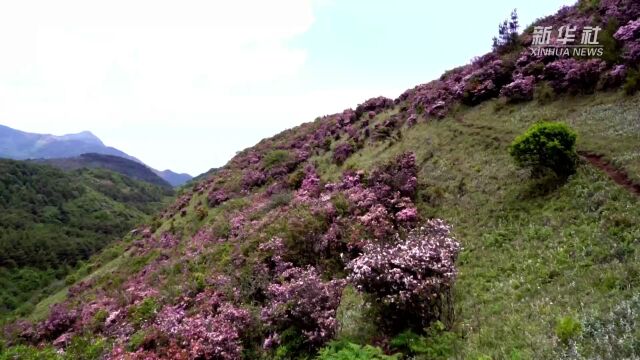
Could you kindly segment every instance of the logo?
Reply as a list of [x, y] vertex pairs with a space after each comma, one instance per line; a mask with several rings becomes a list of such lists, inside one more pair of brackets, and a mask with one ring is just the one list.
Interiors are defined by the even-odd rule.
[[[598, 36], [602, 28], [590, 26], [586, 26], [582, 28], [580, 39], [577, 38], [577, 26], [563, 25], [555, 33], [552, 26], [535, 26], [533, 30], [532, 46], [529, 48], [533, 55], [540, 56], [547, 56], [552, 55], [560, 57], [599, 57], [603, 55], [603, 46], [598, 41]], [[558, 34], [555, 38], [551, 35]]]

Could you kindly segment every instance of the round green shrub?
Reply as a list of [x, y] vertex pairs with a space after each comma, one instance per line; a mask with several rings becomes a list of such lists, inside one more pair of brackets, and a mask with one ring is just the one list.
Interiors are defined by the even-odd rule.
[[567, 177], [575, 172], [577, 160], [577, 156], [575, 148], [577, 134], [566, 125], [562, 123], [554, 122], [539, 122], [530, 127], [526, 132], [515, 139], [509, 148], [509, 152], [519, 166], [532, 168], [532, 173], [534, 176], [542, 174], [545, 169], [549, 169], [555, 172], [558, 176]]

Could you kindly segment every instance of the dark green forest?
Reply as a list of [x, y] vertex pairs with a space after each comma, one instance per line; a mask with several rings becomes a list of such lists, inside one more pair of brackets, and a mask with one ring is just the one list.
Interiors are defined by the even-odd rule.
[[0, 160], [0, 316], [22, 307], [26, 312], [37, 297], [46, 295], [48, 286], [56, 280], [62, 279], [81, 263], [113, 241], [119, 238], [160, 208], [172, 194], [171, 190], [147, 183], [133, 180], [123, 175], [102, 169], [82, 169], [70, 172], [65, 172], [49, 166], [10, 160]]

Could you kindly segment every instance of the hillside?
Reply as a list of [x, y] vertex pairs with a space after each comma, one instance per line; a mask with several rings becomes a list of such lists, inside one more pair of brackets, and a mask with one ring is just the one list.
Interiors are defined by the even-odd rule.
[[[10, 128], [6, 126], [0, 125], [0, 158], [5, 158], [17, 160], [37, 159], [42, 162], [47, 160], [54, 165], [67, 169], [74, 169], [86, 166], [93, 168], [98, 167], [112, 170], [149, 182], [160, 185], [161, 183], [156, 176], [168, 183], [175, 187], [183, 184], [190, 180], [191, 176], [187, 174], [178, 174], [169, 170], [159, 171], [149, 168], [136, 158], [118, 149], [107, 146], [96, 136], [88, 131], [75, 134], [70, 134], [59, 136], [47, 134], [30, 133]], [[118, 161], [117, 158], [122, 158], [140, 164], [148, 170], [143, 169], [125, 161]], [[156, 177], [148, 172], [154, 171]]]
[[171, 193], [167, 188], [135, 181], [118, 174], [103, 170], [82, 170], [66, 173], [52, 167], [10, 160], [0, 160], [0, 242], [0, 318], [17, 308], [20, 313], [32, 311], [34, 303], [60, 285], [53, 282], [63, 278], [89, 257], [125, 234], [160, 208]]
[[107, 169], [124, 175], [133, 179], [147, 182], [158, 186], [170, 188], [174, 186], [159, 176], [153, 171], [139, 162], [116, 156], [93, 153], [87, 153], [76, 157], [64, 158], [42, 159], [33, 160], [36, 162], [57, 167], [63, 170], [68, 171], [76, 170], [84, 168], [93, 169]]
[[[640, 357], [640, 332], [640, 204], [637, 189], [640, 182], [638, 65], [640, 45], [640, 4], [633, 0], [585, 1], [538, 21], [538, 25], [575, 23], [602, 25], [606, 59], [561, 59], [553, 55], [535, 56], [530, 53], [531, 29], [498, 43], [495, 50], [445, 74], [439, 79], [411, 88], [394, 100], [381, 97], [285, 131], [239, 153], [223, 167], [185, 189], [175, 202], [133, 233], [107, 249], [113, 260], [96, 259], [89, 263], [91, 274], [79, 273], [74, 284], [40, 303], [25, 319], [5, 326], [5, 359], [15, 355], [45, 358], [174, 359], [631, 359]], [[580, 157], [575, 173], [566, 178], [550, 175], [534, 177], [529, 169], [517, 167], [509, 153], [510, 143], [540, 120], [565, 122], [577, 132]]]

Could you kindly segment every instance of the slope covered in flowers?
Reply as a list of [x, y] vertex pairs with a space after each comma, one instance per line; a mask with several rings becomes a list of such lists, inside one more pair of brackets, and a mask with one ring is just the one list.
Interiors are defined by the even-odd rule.
[[[640, 169], [636, 160], [638, 128], [632, 124], [638, 96], [622, 100], [616, 90], [633, 79], [637, 64], [639, 6], [632, 0], [587, 1], [539, 21], [540, 25], [601, 24], [610, 40], [603, 59], [564, 59], [532, 56], [527, 47], [531, 42], [530, 31], [519, 37], [516, 46], [500, 48], [431, 82], [406, 91], [398, 99], [372, 98], [357, 106], [286, 131], [239, 153], [223, 168], [185, 190], [172, 206], [122, 241], [123, 254], [73, 286], [51, 309], [7, 325], [3, 331], [8, 353], [35, 351], [29, 345], [42, 346], [41, 354], [86, 358], [91, 354], [112, 359], [207, 359], [312, 358], [333, 339], [379, 346], [384, 352], [443, 359], [455, 355], [468, 358], [556, 358], [586, 351], [596, 354], [606, 353], [607, 340], [591, 341], [597, 333], [574, 333], [555, 324], [556, 317], [595, 312], [581, 322], [605, 329], [608, 319], [605, 309], [636, 304], [625, 299], [638, 288], [632, 277], [622, 278], [636, 271], [639, 205], [601, 176], [583, 165], [563, 189], [547, 189], [545, 184], [529, 183], [510, 164], [504, 147], [526, 124], [554, 115], [573, 122], [590, 150], [605, 152], [630, 172]], [[621, 349], [619, 354], [634, 354], [632, 342], [629, 350]], [[602, 292], [590, 282], [604, 281]], [[628, 315], [625, 324], [640, 320]], [[593, 122], [598, 115], [607, 121]]]

